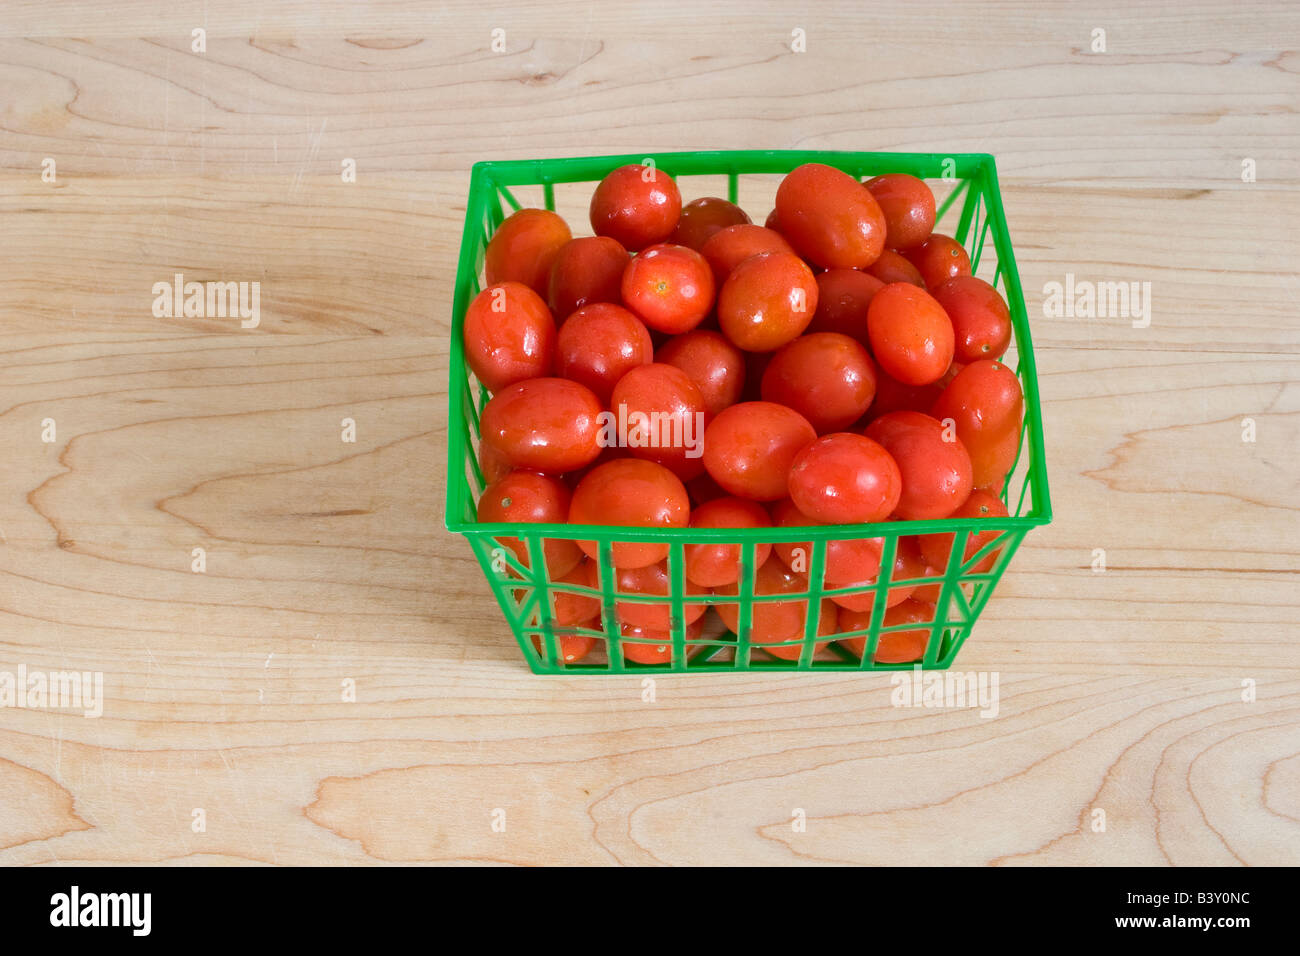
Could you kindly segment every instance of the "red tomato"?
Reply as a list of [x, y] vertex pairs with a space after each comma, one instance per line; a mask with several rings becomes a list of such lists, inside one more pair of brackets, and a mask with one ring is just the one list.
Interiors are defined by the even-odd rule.
[[994, 359], [983, 359], [969, 364], [957, 375], [934, 403], [932, 413], [938, 420], [953, 419], [957, 435], [971, 455], [973, 480], [976, 487], [1000, 486], [1015, 460], [1020, 444], [1020, 434], [1024, 408], [1022, 391], [1018, 378], [1008, 366]]
[[[822, 580], [829, 586], [846, 586], [860, 581], [873, 580], [879, 572], [884, 539], [878, 538], [847, 538], [830, 540], [826, 544]], [[805, 574], [809, 571], [812, 554], [812, 542], [774, 543], [773, 548], [779, 559], [795, 573]], [[816, 526], [822, 524], [802, 513], [788, 498], [773, 506], [773, 519], [777, 527]]]
[[[553, 589], [551, 593], [552, 605], [552, 616], [556, 626], [567, 627], [581, 625], [596, 618], [593, 629], [600, 629], [599, 616], [601, 612], [601, 599], [595, 596]], [[570, 573], [555, 579], [554, 583], [582, 586], [596, 591], [600, 590], [599, 569], [596, 562], [585, 558]]]
[[727, 200], [715, 197], [707, 197], [692, 201], [683, 206], [677, 225], [669, 239], [673, 243], [685, 246], [698, 251], [710, 237], [723, 228], [734, 225], [751, 223], [750, 217], [740, 208]]
[[[477, 519], [480, 523], [510, 522], [515, 523], [565, 523], [568, 518], [570, 495], [568, 487], [560, 479], [533, 472], [517, 470], [488, 486], [478, 502]], [[582, 559], [582, 552], [572, 540], [547, 538], [543, 542], [543, 552], [549, 578], [553, 580], [571, 572]], [[531, 567], [527, 542], [517, 537], [497, 538], [498, 543], [512, 550], [523, 567]]]
[[688, 481], [703, 473], [702, 448], [707, 417], [704, 398], [686, 373], [671, 365], [653, 363], [629, 370], [618, 382], [611, 395], [610, 407], [617, 417], [619, 444], [627, 448], [632, 456], [661, 464], [683, 481]]
[[528, 286], [541, 297], [546, 295], [552, 265], [558, 252], [572, 237], [569, 227], [561, 217], [553, 212], [541, 209], [520, 209], [507, 218], [494, 233], [485, 251], [485, 274], [488, 285], [509, 281], [518, 281]]
[[739, 224], [722, 229], [705, 242], [700, 251], [713, 270], [716, 287], [721, 288], [731, 271], [741, 262], [755, 255], [770, 252], [781, 252], [793, 255], [795, 251], [780, 234], [771, 229], [754, 225]]
[[638, 251], [667, 239], [676, 226], [682, 209], [680, 193], [674, 179], [655, 167], [632, 164], [615, 169], [602, 180], [594, 192], [589, 211], [593, 232], [599, 236], [610, 236], [630, 251]]
[[590, 388], [603, 403], [608, 403], [615, 384], [631, 369], [649, 364], [653, 359], [653, 344], [649, 330], [635, 315], [623, 307], [609, 303], [597, 303], [577, 309], [560, 328], [557, 337], [556, 371], [561, 376], [578, 382]]
[[957, 361], [967, 363], [983, 359], [996, 359], [1001, 357], [1009, 347], [1012, 331], [1008, 306], [996, 289], [984, 280], [971, 276], [956, 276], [934, 290], [933, 295], [947, 313], [953, 326], [955, 338], [954, 356]]
[[556, 329], [550, 312], [540, 297], [527, 286], [514, 280], [487, 287], [473, 299], [466, 310], [463, 332], [466, 363], [477, 379], [493, 393], [518, 381], [550, 375], [553, 366], [556, 338]]
[[850, 336], [864, 346], [869, 344], [867, 318], [870, 301], [885, 283], [872, 275], [853, 269], [830, 269], [815, 275], [819, 291], [817, 307], [808, 328], [808, 332], [831, 332]]
[[[788, 601], [752, 603], [750, 643], [768, 643], [793, 639], [802, 636], [808, 602], [807, 597]], [[775, 595], [808, 592], [808, 582], [806, 576], [790, 572], [781, 562], [769, 561], [756, 570], [753, 582], [753, 594], [758, 595]], [[735, 604], [720, 604], [715, 606], [726, 627], [735, 634], [739, 632], [739, 606]], [[739, 593], [738, 582], [715, 589], [717, 594], [734, 595]]]
[[[874, 661], [883, 664], [910, 663], [924, 658], [935, 617], [935, 607], [912, 600], [907, 600], [891, 608], [886, 612], [882, 626], [887, 627], [912, 623], [930, 625], [911, 629], [880, 634]], [[871, 610], [858, 612], [840, 610], [839, 627], [842, 633], [870, 628]], [[861, 659], [866, 647], [866, 637], [842, 639], [838, 643]]]
[[811, 333], [793, 340], [775, 353], [762, 378], [761, 391], [763, 400], [787, 405], [804, 415], [819, 433], [842, 431], [860, 419], [871, 403], [875, 393], [876, 378], [875, 367], [866, 349], [854, 339], [838, 333]]
[[687, 374], [703, 396], [708, 414], [712, 416], [738, 401], [744, 388], [746, 369], [744, 353], [717, 331], [697, 329], [670, 339], [659, 347], [654, 360], [680, 369]]
[[[595, 643], [595, 638], [590, 635], [568, 634], [557, 635], [557, 644], [560, 661], [566, 664], [579, 662], [587, 656]], [[545, 657], [541, 635], [533, 634], [532, 640], [539, 653]], [[596, 621], [586, 622], [580, 626], [600, 629], [600, 622], [597, 618]]]
[[868, 331], [873, 353], [882, 370], [903, 384], [923, 385], [939, 380], [953, 360], [954, 340], [952, 325], [942, 307], [926, 291], [907, 283], [892, 283], [881, 289], [872, 299], [868, 313]]
[[840, 170], [821, 164], [804, 164], [786, 175], [777, 190], [776, 206], [781, 232], [804, 258], [823, 268], [866, 268], [876, 260], [885, 246], [886, 220], [876, 200], [862, 183]]
[[896, 411], [877, 418], [867, 428], [865, 434], [881, 444], [896, 461], [902, 477], [902, 493], [894, 513], [903, 520], [922, 520], [946, 517], [962, 504], [974, 489], [970, 456], [958, 437], [950, 433], [941, 422], [923, 413], [910, 411]]
[[555, 318], [561, 324], [577, 309], [590, 304], [620, 302], [622, 277], [629, 260], [629, 254], [620, 243], [610, 237], [580, 237], [571, 241], [560, 248], [552, 265], [548, 286], [548, 303]]
[[971, 264], [965, 248], [949, 236], [935, 233], [918, 246], [906, 251], [906, 256], [919, 270], [927, 288], [934, 289], [955, 276], [971, 274]]
[[[624, 624], [619, 629], [624, 640], [621, 645], [625, 661], [642, 664], [661, 664], [670, 663], [672, 659], [672, 631]], [[684, 636], [686, 643], [685, 649], [688, 658], [694, 649], [690, 646], [690, 642], [699, 640], [703, 629], [701, 620], [686, 626]]]
[[[925, 604], [938, 604], [941, 596], [942, 581], [936, 583], [916, 586], [912, 594], [913, 599]], [[932, 566], [927, 562], [923, 562], [924, 566], [918, 577], [925, 578], [942, 578], [945, 570]]]
[[515, 467], [538, 470], [550, 474], [559, 474], [583, 467], [599, 457], [602, 407], [598, 398], [585, 386], [560, 378], [535, 378], [513, 384], [497, 393], [484, 408], [481, 417], [481, 439], [491, 444]]
[[694, 328], [712, 310], [715, 293], [714, 278], [709, 265], [699, 253], [684, 246], [660, 244], [646, 249], [633, 258], [627, 265], [621, 284], [621, 294], [624, 303], [639, 315], [650, 328], [670, 334], [679, 334]]
[[[689, 580], [705, 587], [714, 587], [736, 583], [740, 574], [741, 548], [739, 544], [716, 543], [712, 544], [692, 544], [684, 546], [685, 574]], [[719, 497], [699, 505], [691, 514], [689, 526], [695, 528], [742, 528], [769, 527], [771, 522], [766, 511], [755, 502], [735, 497]], [[755, 545], [754, 559], [756, 566], [760, 566], [769, 559], [772, 545], [761, 541]]]
[[767, 217], [764, 224], [766, 228], [771, 229], [775, 231], [779, 231], [779, 219], [777, 211], [774, 207]]
[[[975, 490], [963, 505], [956, 509], [949, 517], [954, 518], [973, 518], [1008, 517], [1008, 511], [1000, 499], [983, 490]], [[918, 536], [922, 555], [929, 566], [940, 569], [941, 574], [946, 570], [952, 549], [954, 533], [937, 533]], [[967, 562], [981, 549], [996, 539], [1002, 529], [993, 529], [969, 535], [962, 560]], [[971, 570], [975, 573], [985, 573], [992, 567], [996, 559], [996, 551], [986, 556]]]
[[[639, 595], [668, 597], [671, 589], [671, 581], [666, 560], [645, 567], [618, 570], [615, 587], [621, 596]], [[672, 608], [669, 603], [648, 603], [628, 600], [616, 602], [616, 614], [621, 623], [638, 627], [668, 631], [673, 627]], [[684, 604], [684, 623], [688, 625], [701, 618], [707, 609], [706, 604]], [[687, 594], [709, 594], [709, 590], [688, 579], [685, 583]]]
[[789, 468], [798, 452], [817, 437], [812, 425], [798, 413], [782, 405], [760, 401], [739, 403], [721, 412], [706, 429], [703, 460], [707, 471], [721, 487], [731, 495], [758, 501], [773, 501], [786, 497]]
[[893, 173], [878, 176], [866, 182], [866, 186], [878, 202], [886, 222], [886, 245], [893, 249], [904, 249], [916, 246], [929, 237], [935, 223], [936, 209], [934, 195], [926, 182], [907, 174]]
[[900, 468], [888, 451], [874, 440], [854, 433], [838, 432], [821, 437], [803, 448], [793, 460], [788, 479], [789, 497], [801, 512], [816, 520], [829, 524], [851, 524], [883, 521], [893, 513], [902, 493]]
[[[762, 645], [765, 652], [779, 659], [796, 661], [800, 659], [803, 649], [801, 644], [793, 644], [783, 643], [778, 646], [766, 646], [779, 641], [783, 642], [804, 639], [803, 629], [780, 639], [775, 634], [757, 633], [752, 637], [754, 643]], [[821, 603], [821, 608], [817, 631], [817, 636], [831, 636], [839, 631], [837, 607], [831, 601], [823, 599]], [[814, 654], [825, 648], [830, 642], [815, 642]]]
[[[587, 474], [575, 489], [570, 507], [569, 520], [571, 524], [669, 528], [686, 526], [689, 519], [689, 500], [682, 482], [667, 469], [655, 463], [634, 458], [613, 460], [597, 467]], [[612, 558], [615, 568], [640, 568], [665, 560], [669, 551], [668, 543], [646, 542], [615, 542], [612, 546]], [[590, 557], [598, 557], [598, 546], [592, 540], [578, 543]]]
[[874, 264], [866, 270], [868, 274], [887, 284], [898, 282], [904, 282], [924, 288], [924, 282], [920, 272], [910, 261], [900, 254], [890, 249], [885, 249]]
[[787, 253], [763, 253], [744, 260], [731, 271], [718, 296], [718, 317], [721, 330], [735, 344], [746, 351], [761, 352], [773, 351], [802, 334], [811, 321], [818, 301], [818, 286], [810, 269], [799, 257]]
[[[900, 537], [896, 547], [894, 563], [890, 578], [891, 582], [912, 580], [923, 577], [924, 563], [914, 536]], [[872, 589], [833, 595], [829, 598], [842, 608], [855, 611], [864, 611], [874, 606], [876, 592]], [[886, 595], [886, 608], [892, 607], [906, 600], [914, 594], [917, 586], [891, 584]], [[870, 588], [876, 584], [878, 578], [874, 574], [860, 580], [833, 583], [835, 588], [852, 587]]]

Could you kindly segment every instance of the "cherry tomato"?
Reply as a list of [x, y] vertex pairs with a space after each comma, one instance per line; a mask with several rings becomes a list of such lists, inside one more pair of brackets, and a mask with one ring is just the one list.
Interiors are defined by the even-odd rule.
[[957, 435], [950, 433], [941, 422], [923, 413], [910, 411], [896, 411], [877, 418], [867, 428], [865, 434], [885, 447], [897, 463], [902, 477], [902, 493], [894, 513], [903, 520], [922, 520], [946, 517], [961, 505], [973, 491], [972, 467], [969, 454]]
[[[913, 580], [923, 576], [924, 562], [914, 536], [901, 536], [896, 547], [894, 563], [890, 578], [891, 582]], [[874, 604], [876, 592], [872, 590], [861, 590], [832, 595], [830, 599], [842, 608], [857, 611], [869, 610]], [[916, 585], [895, 585], [891, 583], [886, 595], [886, 607], [892, 607], [906, 600], [913, 595], [916, 589]], [[878, 575], [874, 574], [860, 580], [833, 582], [835, 588], [853, 587], [870, 588], [876, 584]]]
[[[655, 463], [635, 458], [615, 459], [587, 473], [574, 491], [568, 520], [573, 524], [666, 528], [685, 527], [689, 519], [689, 500], [683, 484], [671, 471]], [[665, 560], [669, 551], [668, 543], [648, 542], [615, 542], [612, 546], [612, 558], [615, 568], [640, 568]], [[592, 540], [578, 543], [589, 556], [598, 558], [598, 546]]]
[[[667, 561], [661, 561], [655, 564], [635, 569], [620, 569], [617, 574], [616, 587], [620, 596], [639, 595], [668, 597], [671, 589], [671, 580]], [[616, 614], [621, 623], [645, 628], [669, 631], [673, 627], [672, 606], [667, 603], [650, 603], [627, 600], [616, 602]], [[688, 625], [701, 618], [707, 609], [706, 604], [684, 604], [684, 623]], [[685, 583], [687, 594], [709, 594], [709, 590], [688, 579]]]
[[641, 317], [650, 328], [669, 334], [679, 334], [694, 328], [713, 308], [715, 292], [714, 278], [709, 265], [699, 253], [684, 246], [665, 244], [658, 244], [645, 249], [628, 263], [621, 284], [622, 301]]
[[[928, 646], [932, 626], [935, 620], [935, 607], [913, 600], [907, 600], [891, 608], [885, 613], [882, 628], [913, 623], [929, 626], [880, 634], [874, 661], [883, 664], [909, 663], [923, 659]], [[871, 612], [870, 608], [860, 612], [840, 610], [839, 628], [842, 633], [870, 628]], [[866, 650], [866, 637], [840, 639], [839, 644], [860, 658]]]
[[[596, 640], [592, 635], [570, 634], [559, 634], [557, 640], [559, 659], [565, 663], [575, 663], [585, 658], [590, 652]], [[531, 639], [539, 654], [545, 656], [541, 635], [533, 634]], [[578, 625], [594, 629], [600, 629], [600, 620], [595, 620]]]
[[842, 431], [860, 419], [871, 403], [875, 393], [876, 378], [875, 367], [866, 349], [854, 339], [838, 333], [811, 333], [793, 340], [775, 353], [762, 378], [761, 393], [763, 400], [787, 405], [805, 416], [819, 433]]
[[741, 224], [724, 228], [716, 233], [705, 242], [700, 251], [713, 270], [716, 287], [721, 288], [731, 271], [741, 262], [755, 255], [770, 252], [781, 252], [793, 255], [795, 251], [780, 234], [771, 229], [754, 225]]
[[706, 197], [690, 202], [683, 206], [677, 225], [668, 241], [698, 251], [710, 237], [723, 228], [734, 225], [751, 223], [750, 217], [739, 207], [727, 200], [715, 197]]
[[648, 364], [653, 360], [653, 344], [649, 330], [635, 315], [623, 307], [609, 303], [596, 303], [577, 309], [558, 330], [556, 352], [556, 370], [559, 375], [588, 386], [602, 403], [608, 403], [615, 384], [631, 369]]
[[619, 444], [627, 448], [632, 456], [661, 464], [683, 481], [689, 481], [704, 472], [702, 450], [707, 422], [706, 408], [703, 396], [687, 374], [674, 366], [661, 363], [651, 363], [628, 371], [618, 382], [611, 395], [610, 408], [617, 415]]
[[893, 250], [885, 249], [876, 262], [865, 271], [885, 284], [904, 282], [924, 288], [924, 281], [919, 270], [905, 257]]
[[463, 333], [466, 363], [477, 379], [492, 392], [519, 381], [550, 375], [554, 360], [556, 329], [550, 312], [540, 297], [527, 286], [514, 280], [487, 287], [473, 299], [466, 310]]
[[965, 248], [950, 237], [942, 234], [934, 233], [917, 247], [907, 250], [906, 256], [918, 269], [927, 288], [934, 289], [955, 276], [971, 274], [971, 264]]
[[627, 249], [635, 252], [666, 240], [676, 226], [682, 209], [680, 193], [674, 179], [655, 167], [632, 164], [615, 169], [602, 180], [594, 192], [589, 211], [593, 232], [598, 236], [610, 236]]
[[[486, 488], [478, 503], [477, 520], [481, 523], [509, 522], [526, 523], [565, 523], [568, 518], [570, 491], [561, 479], [530, 471], [516, 470]], [[543, 542], [543, 552], [549, 578], [554, 579], [570, 572], [582, 559], [582, 552], [572, 540], [547, 538]], [[498, 543], [510, 549], [524, 567], [531, 567], [527, 542], [517, 537], [497, 538]]]
[[934, 290], [933, 295], [947, 313], [953, 326], [955, 338], [954, 359], [967, 364], [982, 359], [998, 359], [1005, 353], [1010, 343], [1012, 331], [1008, 306], [996, 289], [984, 280], [973, 276], [956, 276]]
[[[778, 637], [774, 634], [759, 632], [750, 639], [756, 644], [763, 645], [762, 650], [778, 659], [798, 661], [801, 657], [803, 649], [800, 644], [781, 643], [777, 646], [767, 646], [778, 641], [785, 642], [804, 639], [803, 628], [783, 638]], [[817, 629], [817, 636], [829, 636], [838, 632], [838, 609], [831, 601], [823, 599]], [[815, 643], [814, 653], [819, 652], [829, 645], [829, 641]]]
[[869, 344], [867, 318], [870, 301], [885, 283], [872, 275], [853, 269], [830, 269], [815, 275], [819, 291], [817, 307], [807, 331], [837, 333], [850, 336], [864, 346]]
[[[787, 601], [755, 602], [752, 605], [750, 643], [768, 643], [793, 639], [803, 634], [808, 598]], [[808, 581], [804, 575], [793, 573], [778, 561], [769, 561], [756, 570], [753, 581], [753, 594], [758, 595], [775, 595], [808, 592]], [[720, 604], [715, 606], [726, 627], [735, 634], [739, 632], [739, 606], [735, 604]], [[734, 595], [739, 593], [739, 582], [714, 589], [717, 594]]]
[[954, 340], [952, 325], [942, 307], [926, 291], [907, 283], [892, 283], [881, 289], [872, 299], [868, 313], [868, 329], [872, 352], [883, 371], [903, 384], [923, 385], [939, 380], [953, 360]]
[[745, 354], [717, 331], [697, 329], [670, 339], [659, 347], [654, 360], [680, 369], [688, 375], [703, 397], [708, 414], [712, 416], [738, 401], [743, 391], [746, 374]]
[[[625, 640], [621, 642], [622, 651], [626, 662], [652, 665], [670, 663], [672, 659], [672, 631], [625, 624], [620, 626], [620, 633]], [[703, 629], [703, 621], [696, 621], [686, 627], [684, 634], [686, 645], [685, 649], [688, 658], [694, 649], [690, 646], [690, 642], [699, 640]]]
[[[577, 626], [596, 618], [593, 629], [600, 629], [599, 616], [601, 612], [601, 601], [599, 597], [568, 591], [552, 589], [550, 593], [552, 602], [552, 616], [556, 625], [564, 627]], [[599, 569], [596, 562], [585, 558], [574, 569], [564, 576], [554, 579], [554, 583], [582, 586], [596, 591], [600, 590]]]
[[548, 285], [548, 303], [554, 317], [561, 325], [577, 308], [596, 303], [617, 303], [621, 301], [621, 281], [630, 257], [627, 250], [614, 239], [607, 237], [582, 237], [571, 240], [559, 249], [553, 262]]
[[789, 494], [794, 504], [801, 512], [818, 521], [830, 524], [850, 524], [883, 521], [894, 511], [903, 492], [900, 468], [888, 451], [874, 440], [854, 433], [838, 432], [821, 437], [803, 448], [793, 460], [788, 479]]
[[[912, 598], [922, 603], [931, 604], [938, 604], [941, 597], [942, 581], [936, 581], [935, 583], [916, 586], [912, 594]], [[943, 568], [938, 568], [923, 561], [923, 569], [917, 576], [921, 578], [942, 578], [945, 572]]]
[[757, 501], [773, 501], [786, 497], [788, 472], [797, 453], [817, 437], [812, 425], [794, 410], [778, 404], [760, 401], [740, 403], [723, 410], [706, 429], [703, 460], [706, 470], [728, 494]]
[[[735, 583], [740, 576], [741, 548], [740, 544], [712, 543], [708, 544], [689, 544], [684, 546], [685, 574], [689, 580], [705, 587], [714, 587]], [[741, 528], [770, 527], [771, 521], [766, 511], [755, 502], [735, 497], [719, 497], [696, 506], [690, 517], [689, 526], [695, 528]], [[760, 542], [755, 545], [754, 561], [757, 567], [768, 560], [772, 547], [770, 543]]]
[[[966, 501], [949, 516], [953, 518], [973, 518], [1008, 517], [1008, 510], [1000, 499], [985, 491], [975, 490]], [[937, 533], [918, 536], [921, 553], [929, 566], [946, 570], [952, 549], [954, 533]], [[969, 534], [962, 561], [969, 561], [979, 550], [998, 538], [1001, 528]], [[971, 570], [975, 573], [983, 573], [989, 571], [996, 559], [996, 551], [986, 556]]]
[[481, 417], [481, 439], [495, 446], [514, 467], [538, 470], [548, 474], [559, 474], [583, 467], [599, 457], [602, 407], [598, 398], [586, 386], [560, 378], [534, 378], [510, 385], [493, 396], [483, 410]]
[[886, 222], [886, 245], [893, 249], [904, 249], [917, 246], [930, 236], [935, 222], [936, 209], [934, 196], [928, 185], [919, 178], [907, 174], [893, 173], [875, 177], [865, 184], [879, 204]]
[[544, 209], [520, 209], [507, 218], [494, 233], [485, 251], [485, 273], [487, 284], [492, 285], [507, 281], [517, 281], [528, 286], [540, 296], [546, 296], [552, 265], [558, 252], [572, 237], [569, 227], [558, 214]]
[[969, 364], [955, 377], [934, 403], [932, 413], [938, 420], [953, 419], [958, 437], [971, 454], [973, 480], [976, 487], [1001, 486], [1016, 457], [1020, 444], [1020, 434], [1024, 408], [1022, 391], [1018, 378], [1008, 366], [994, 359], [982, 359]]
[[[867, 580], [874, 580], [880, 569], [883, 539], [878, 538], [848, 538], [829, 540], [826, 544], [822, 580], [829, 586], [841, 587]], [[795, 573], [805, 574], [809, 571], [812, 554], [812, 542], [774, 543], [773, 548], [779, 559]], [[788, 498], [777, 503], [772, 510], [773, 522], [779, 527], [816, 526], [823, 524], [802, 513]]]
[[773, 209], [766, 218], [764, 224], [766, 228], [771, 229], [775, 231], [779, 231], [779, 219], [777, 211], [774, 207]]
[[885, 246], [886, 220], [877, 201], [862, 183], [840, 170], [821, 164], [804, 164], [786, 175], [777, 190], [776, 206], [781, 232], [801, 256], [824, 268], [866, 268], [876, 260]]
[[818, 286], [810, 269], [799, 257], [786, 253], [763, 253], [744, 260], [731, 271], [718, 296], [718, 319], [723, 333], [740, 348], [755, 352], [773, 351], [802, 334], [811, 321], [818, 301]]

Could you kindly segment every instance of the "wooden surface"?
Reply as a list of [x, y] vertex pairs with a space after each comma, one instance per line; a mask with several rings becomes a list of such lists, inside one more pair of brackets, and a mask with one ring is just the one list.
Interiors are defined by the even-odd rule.
[[[0, 21], [0, 669], [103, 671], [104, 715], [0, 709], [0, 863], [662, 863], [1263, 864], [1300, 862], [1300, 674], [1297, 539], [1300, 157], [1300, 9], [1286, 3], [845, 5], [536, 3], [507, 13], [477, 3], [82, 3], [6, 3]], [[636, 679], [543, 680], [528, 674], [466, 544], [441, 530], [449, 300], [470, 163], [482, 159], [684, 148], [790, 147], [994, 152], [1037, 342], [1056, 523], [1030, 535], [958, 662], [963, 670], [1000, 674], [1000, 710], [893, 708], [886, 676], [660, 678], [651, 704]], [[261, 281], [261, 324], [152, 316], [152, 283], [186, 278]], [[1043, 286], [1069, 273], [1081, 280], [1151, 282], [1152, 321], [1043, 317]], [[191, 572], [193, 548], [206, 548], [207, 573]], [[341, 419], [356, 420], [356, 443], [340, 441]], [[806, 30], [807, 53], [790, 51], [793, 29]], [[193, 28], [206, 28], [206, 52], [191, 51]], [[506, 53], [490, 52], [495, 27], [506, 30]], [[357, 182], [341, 182], [343, 159], [356, 160]]]

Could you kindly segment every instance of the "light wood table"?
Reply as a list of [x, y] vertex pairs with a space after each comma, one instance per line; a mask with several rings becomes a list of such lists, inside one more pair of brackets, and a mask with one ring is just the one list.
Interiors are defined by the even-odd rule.
[[[506, 15], [481, 4], [83, 2], [6, 4], [0, 20], [0, 672], [102, 671], [103, 716], [15, 707], [0, 709], [0, 862], [383, 863], [1300, 863], [1300, 672], [1297, 540], [1300, 158], [1300, 7], [1282, 3], [946, 4], [534, 3]], [[1056, 522], [1030, 536], [962, 654], [962, 669], [1000, 674], [1000, 710], [893, 708], [885, 675], [662, 677], [649, 704], [637, 679], [539, 679], [528, 674], [466, 544], [442, 530], [449, 305], [469, 167], [475, 160], [713, 147], [795, 147], [995, 153], [1036, 337]], [[260, 281], [261, 323], [152, 315], [155, 282]], [[1074, 281], [1151, 283], [1151, 320], [1044, 316], [1044, 287]], [[342, 419], [356, 422], [356, 443], [341, 442]]]

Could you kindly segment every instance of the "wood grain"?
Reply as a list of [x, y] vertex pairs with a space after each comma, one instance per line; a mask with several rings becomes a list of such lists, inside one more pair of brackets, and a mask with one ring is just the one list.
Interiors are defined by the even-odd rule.
[[[103, 671], [104, 715], [0, 707], [0, 862], [675, 864], [709, 863], [1260, 864], [1300, 862], [1300, 661], [1297, 621], [1300, 324], [1296, 314], [1300, 165], [1298, 11], [1283, 4], [1037, 4], [863, 5], [522, 4], [504, 13], [468, 4], [81, 3], [8, 5], [0, 29], [0, 439], [0, 669]], [[1056, 522], [1030, 535], [958, 660], [963, 671], [1000, 675], [999, 711], [894, 707], [885, 676], [660, 677], [651, 703], [636, 679], [537, 679], [527, 672], [466, 544], [442, 530], [450, 296], [470, 163], [482, 159], [721, 146], [990, 151], [997, 155], [1039, 362]], [[227, 318], [154, 318], [151, 287], [174, 275], [262, 283], [262, 325], [249, 331]], [[1151, 282], [1151, 322], [1045, 316], [1045, 287], [1069, 274], [1086, 281]], [[767, 213], [771, 183], [741, 193], [752, 214]], [[581, 224], [581, 192], [561, 193], [561, 207]], [[808, 53], [789, 51], [792, 28], [808, 31]], [[489, 51], [492, 28], [506, 29], [507, 53]], [[1090, 51], [1093, 28], [1107, 29], [1108, 52]], [[191, 29], [207, 29], [207, 52], [191, 51]], [[191, 572], [193, 548], [206, 549], [207, 573]], [[343, 418], [357, 422], [356, 443], [339, 440]], [[357, 160], [357, 182], [341, 181], [343, 159]]]

